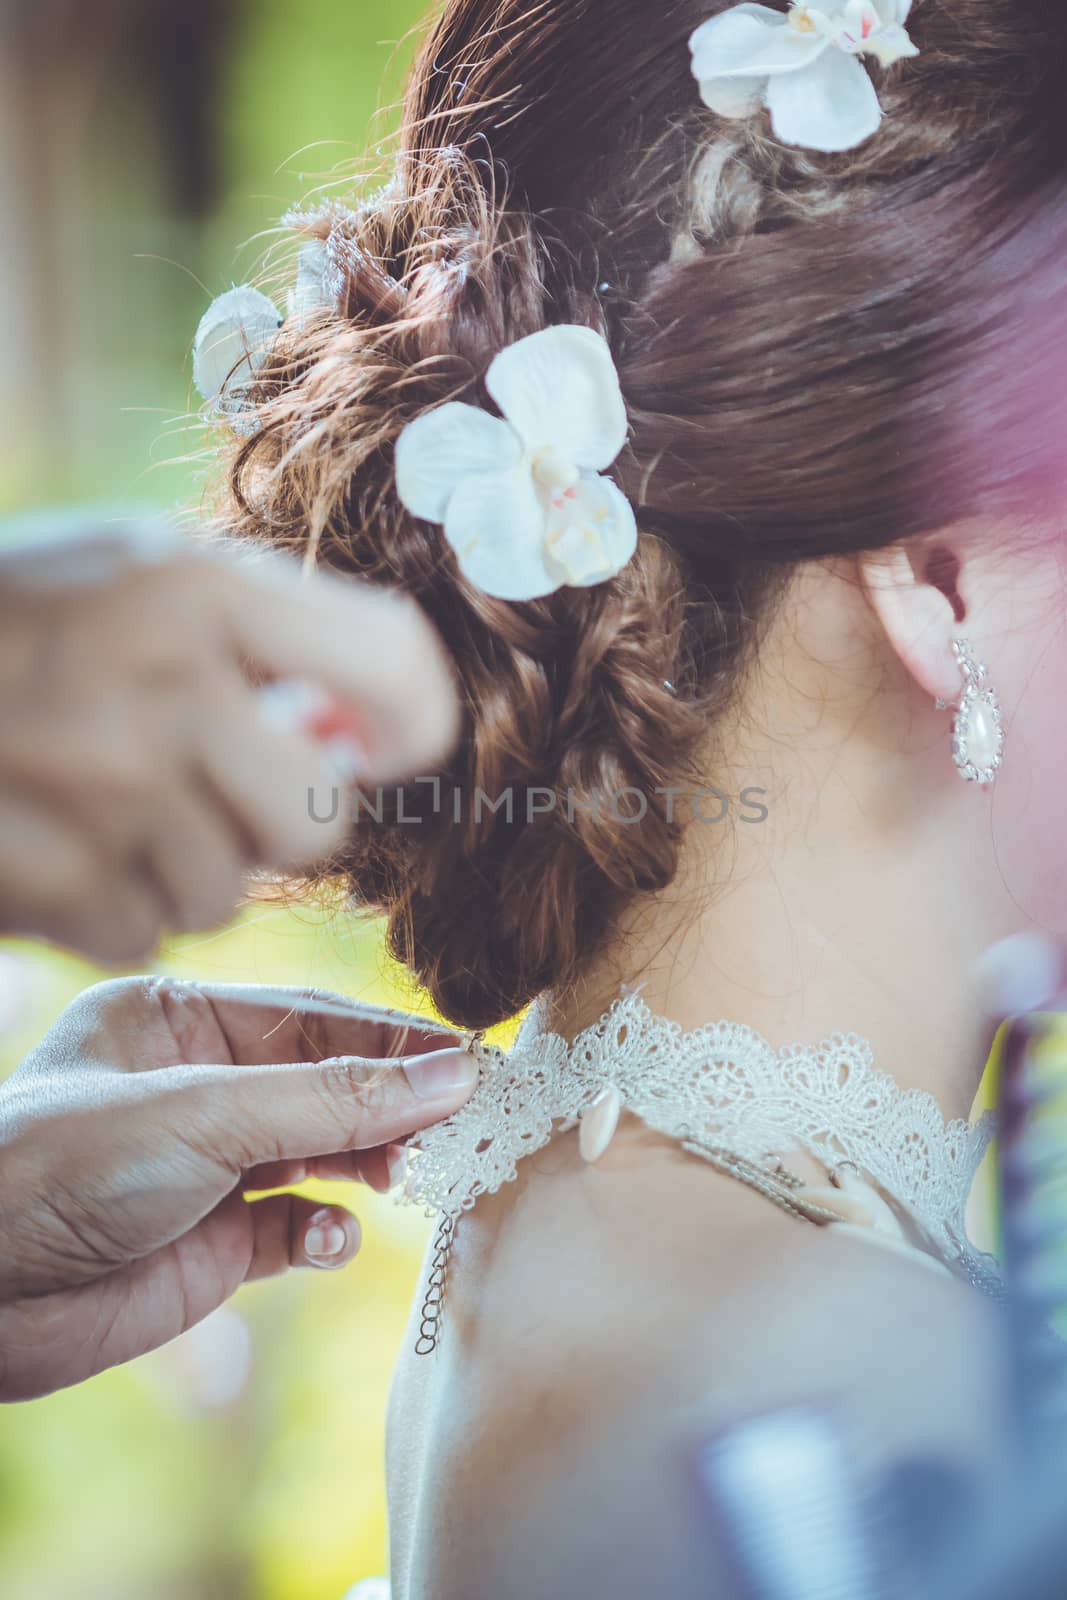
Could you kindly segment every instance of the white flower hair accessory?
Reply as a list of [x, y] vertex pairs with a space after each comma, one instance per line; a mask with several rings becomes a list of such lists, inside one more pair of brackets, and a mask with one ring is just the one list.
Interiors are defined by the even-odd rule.
[[546, 596], [565, 586], [585, 587], [603, 582], [625, 568], [637, 548], [637, 524], [631, 503], [604, 473], [621, 453], [628, 434], [627, 414], [614, 361], [603, 337], [585, 326], [561, 325], [524, 337], [498, 354], [489, 367], [485, 387], [503, 414], [502, 420], [475, 406], [451, 401], [424, 414], [404, 428], [396, 447], [396, 483], [401, 502], [415, 516], [441, 525], [466, 578], [486, 593], [505, 600], [524, 601]]
[[213, 301], [199, 323], [193, 344], [193, 379], [203, 399], [227, 416], [240, 409], [245, 396], [266, 356], [282, 322], [281, 313], [268, 297], [250, 285], [232, 287]]
[[[249, 284], [235, 286], [215, 298], [200, 321], [193, 343], [193, 380], [203, 399], [238, 432], [254, 432], [257, 425], [247, 406], [247, 394], [283, 323], [320, 310], [336, 310], [345, 281], [339, 257], [343, 225], [354, 215], [336, 206], [330, 210], [331, 226], [327, 237], [307, 239], [298, 251], [296, 281], [289, 293], [285, 318], [270, 298]], [[292, 212], [283, 221], [294, 229], [310, 220], [303, 213]]]
[[859, 58], [869, 54], [885, 66], [920, 53], [905, 29], [912, 0], [822, 0], [817, 4], [792, 0], [786, 13], [755, 3], [740, 3], [704, 22], [691, 37], [692, 66], [704, 103], [724, 117], [744, 117], [763, 104], [769, 109], [774, 134], [786, 143], [826, 152], [839, 152], [857, 147], [877, 131], [883, 115], [874, 86]]

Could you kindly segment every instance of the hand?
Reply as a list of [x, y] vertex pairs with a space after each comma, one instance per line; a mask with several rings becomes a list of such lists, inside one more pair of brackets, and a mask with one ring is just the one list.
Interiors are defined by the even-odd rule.
[[220, 924], [237, 904], [249, 868], [292, 868], [325, 859], [343, 842], [346, 807], [308, 804], [309, 790], [328, 795], [340, 782], [327, 754], [312, 738], [270, 724], [250, 679], [308, 681], [353, 707], [366, 731], [367, 781], [374, 783], [435, 769], [457, 738], [458, 712], [450, 667], [436, 632], [415, 603], [399, 594], [320, 574], [304, 577], [294, 562], [197, 548], [173, 533], [154, 542], [115, 532], [0, 555], [0, 931], [48, 937], [108, 964], [131, 964], [149, 955], [163, 929], [187, 930]]
[[255, 986], [209, 989], [168, 979], [117, 979], [90, 988], [70, 1006], [44, 1040], [0, 1089], [0, 1400], [23, 1400], [67, 1386], [169, 1341], [226, 1301], [240, 1285], [297, 1266], [343, 1266], [359, 1249], [359, 1225], [346, 1211], [287, 1194], [248, 1200], [245, 1193], [293, 1184], [307, 1178], [358, 1179], [386, 1189], [398, 1141], [456, 1111], [473, 1089], [476, 1067], [452, 1037], [386, 1012], [353, 1006], [351, 1022], [306, 1011], [309, 991], [292, 991], [292, 1010], [256, 1002]]

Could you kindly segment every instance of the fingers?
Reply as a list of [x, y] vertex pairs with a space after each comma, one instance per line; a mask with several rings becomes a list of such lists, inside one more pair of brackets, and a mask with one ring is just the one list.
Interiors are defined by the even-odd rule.
[[22, 793], [6, 780], [0, 795], [0, 868], [3, 884], [3, 932], [36, 932], [48, 938], [61, 938], [72, 900], [95, 883], [95, 860], [91, 842], [74, 829], [37, 793]]
[[407, 1152], [404, 1146], [393, 1144], [368, 1151], [347, 1152], [300, 1161], [279, 1161], [254, 1168], [246, 1174], [242, 1187], [247, 1193], [294, 1187], [310, 1179], [331, 1182], [362, 1182], [379, 1194], [385, 1194], [402, 1183], [406, 1173]]
[[131, 964], [153, 952], [166, 919], [166, 904], [157, 887], [136, 864], [103, 861], [90, 838], [38, 796], [8, 794], [0, 798], [0, 874], [4, 889], [0, 918], [0, 931], [33, 935], [75, 948], [103, 965]]
[[205, 793], [192, 777], [184, 785], [172, 787], [162, 799], [145, 854], [147, 867], [167, 908], [167, 926], [176, 931], [191, 931], [212, 928], [227, 920], [242, 896], [245, 873], [254, 863], [228, 813]]
[[453, 1049], [391, 1062], [342, 1057], [317, 1063], [245, 1068], [221, 1067], [190, 1068], [175, 1081], [161, 1073], [151, 1089], [160, 1098], [155, 1111], [161, 1125], [181, 1131], [184, 1138], [237, 1175], [272, 1162], [324, 1157], [402, 1142], [406, 1136], [450, 1116], [468, 1099], [477, 1077], [477, 1065], [468, 1053]]
[[245, 840], [251, 860], [274, 867], [299, 867], [322, 860], [342, 843], [348, 827], [347, 789], [343, 787], [327, 752], [311, 738], [268, 723], [255, 693], [235, 674], [233, 682], [217, 697], [210, 717], [204, 718], [197, 735], [197, 757], [206, 787], [229, 813]]
[[[378, 1194], [386, 1194], [403, 1183], [407, 1167], [407, 1152], [403, 1146], [391, 1144], [381, 1148], [361, 1153], [355, 1156], [357, 1178]], [[343, 1179], [343, 1163], [347, 1157], [319, 1157], [314, 1163], [314, 1176], [326, 1181]]]
[[361, 1231], [357, 1219], [341, 1207], [329, 1206], [295, 1195], [274, 1195], [247, 1203], [252, 1231], [252, 1251], [245, 1282], [259, 1281], [296, 1267], [308, 1267], [320, 1270], [337, 1270], [353, 1259], [360, 1247]]
[[[271, 989], [255, 985], [181, 985], [212, 1006], [219, 1029], [228, 1042], [234, 1063], [254, 1066], [265, 1061], [282, 1063], [348, 1056], [376, 1060], [405, 1055], [421, 1055], [458, 1046], [456, 1035], [426, 1019], [348, 999], [322, 990], [305, 988]], [[323, 1002], [338, 1009], [341, 1015], [315, 1011], [316, 1004]]]
[[167, 925], [167, 907], [158, 886], [138, 864], [132, 863], [114, 872], [96, 898], [87, 903], [71, 904], [59, 940], [104, 967], [134, 966], [151, 958]]
[[295, 1267], [337, 1270], [353, 1259], [362, 1241], [358, 1221], [341, 1207], [327, 1206], [293, 1195], [277, 1195], [250, 1203], [232, 1193], [184, 1238], [142, 1260], [87, 1285], [0, 1304], [0, 1402], [28, 1400], [83, 1381], [94, 1374], [160, 1347], [201, 1321], [245, 1283], [267, 1278]]
[[457, 741], [460, 727], [459, 704], [450, 659], [435, 628], [411, 598], [355, 579], [344, 580], [318, 573], [297, 588], [289, 564], [255, 563], [239, 569], [241, 584], [232, 584], [226, 600], [236, 649], [275, 676], [307, 679], [329, 689], [361, 712], [368, 729], [370, 766], [381, 780], [437, 771]]

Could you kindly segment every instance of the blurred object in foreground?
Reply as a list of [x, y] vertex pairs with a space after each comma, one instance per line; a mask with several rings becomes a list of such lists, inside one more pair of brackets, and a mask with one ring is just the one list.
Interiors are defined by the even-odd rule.
[[[830, 1416], [801, 1409], [747, 1420], [709, 1440], [700, 1453], [699, 1473], [717, 1537], [734, 1566], [737, 1600], [1017, 1600], [1060, 1600], [1067, 1588], [1067, 1348], [1054, 1325], [1067, 1310], [1067, 1016], [1063, 1015], [1066, 954], [1052, 941], [1026, 934], [989, 952], [978, 973], [991, 1033], [996, 1035], [1000, 1221], [1005, 1292], [1003, 1380], [1011, 1425], [994, 1460], [968, 1468], [934, 1460], [901, 1461], [874, 1480], [858, 1470]], [[1012, 1015], [1012, 1008], [1030, 1003], [1047, 1009]]]
[[714, 1517], [716, 1533], [733, 1568], [730, 1594], [740, 1600], [877, 1600], [873, 1549], [868, 1535], [862, 1498], [856, 1491], [856, 1475], [832, 1423], [816, 1411], [796, 1410], [753, 1418], [706, 1442], [698, 1453], [698, 1473]]
[[1039, 1475], [1047, 1453], [1061, 1454], [1067, 1417], [1067, 1346], [1052, 1329], [1067, 1309], [1067, 951], [1051, 936], [1027, 931], [1001, 941], [985, 953], [976, 970], [977, 989], [984, 1007], [996, 1078], [1000, 1254], [1003, 1264], [1011, 1323], [1009, 1386], [1012, 1412], [1017, 1421], [1022, 1462]]
[[1019, 1016], [1007, 1026], [1000, 1072], [1000, 1175], [1002, 1254], [1010, 1295], [1013, 1415], [1017, 1418], [1023, 1462], [1036, 1484], [1043, 1477], [1048, 1460], [1067, 1461], [1067, 1344], [1051, 1329], [1056, 1318], [1067, 1311], [1067, 1029], [1061, 1014]]

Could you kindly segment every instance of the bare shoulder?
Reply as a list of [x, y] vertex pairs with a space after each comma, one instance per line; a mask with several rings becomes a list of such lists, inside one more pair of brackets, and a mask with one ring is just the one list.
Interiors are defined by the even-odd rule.
[[479, 1207], [461, 1227], [438, 1374], [428, 1493], [435, 1525], [469, 1530], [433, 1556], [435, 1597], [508, 1594], [516, 1600], [559, 1593], [687, 1594], [701, 1558], [690, 1477], [693, 1446], [703, 1433], [755, 1412], [812, 1400], [833, 1408], [861, 1461], [873, 1465], [919, 1454], [974, 1462], [993, 1447], [999, 1422], [995, 1407], [998, 1327], [993, 1308], [964, 1284], [869, 1242], [792, 1219], [757, 1194], [632, 1126], [596, 1168], [584, 1167], [570, 1139], [526, 1163], [518, 1184]]

